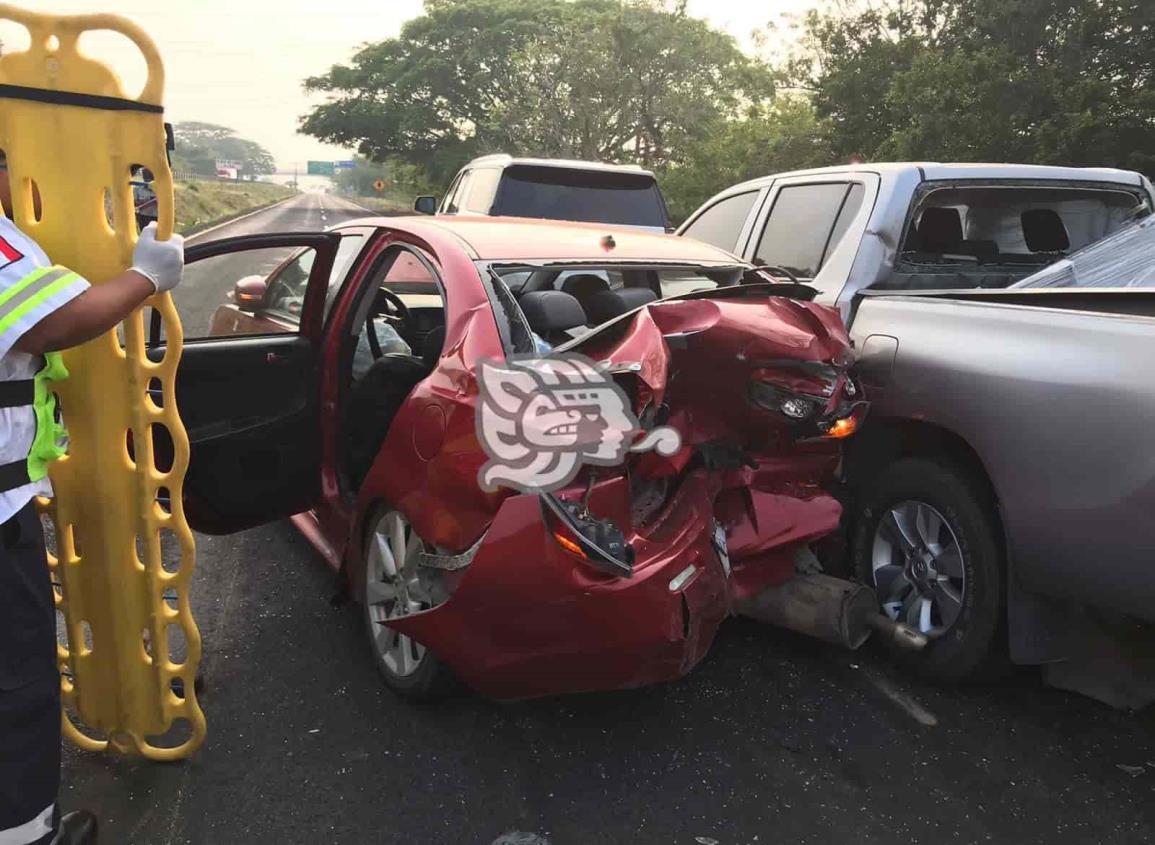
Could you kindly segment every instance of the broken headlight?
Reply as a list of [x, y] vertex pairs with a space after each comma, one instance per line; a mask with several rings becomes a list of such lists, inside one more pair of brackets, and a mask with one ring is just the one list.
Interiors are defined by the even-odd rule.
[[[825, 411], [830, 402], [829, 396], [819, 397], [788, 390], [759, 380], [752, 380], [749, 384], [748, 393], [750, 401], [757, 407], [777, 414], [784, 418], [791, 430], [799, 439], [822, 438], [845, 438], [855, 433], [865, 417], [869, 404], [865, 401], [840, 401], [833, 411]], [[844, 383], [843, 393], [848, 397], [855, 397], [859, 393], [851, 380], [847, 379]]]
[[762, 381], [754, 380], [749, 383], [749, 398], [757, 406], [765, 410], [778, 413], [790, 420], [803, 421], [817, 416], [825, 406], [827, 400], [808, 396], [772, 386]]

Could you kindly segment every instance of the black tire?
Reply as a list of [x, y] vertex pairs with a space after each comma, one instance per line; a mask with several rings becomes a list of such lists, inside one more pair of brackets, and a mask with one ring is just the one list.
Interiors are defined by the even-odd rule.
[[[416, 702], [428, 702], [443, 699], [457, 690], [458, 683], [451, 669], [427, 650], [419, 661], [418, 667], [409, 674], [400, 674], [389, 665], [375, 641], [377, 630], [381, 627], [373, 617], [366, 589], [361, 602], [361, 614], [366, 634], [366, 643], [379, 673], [387, 686], [399, 695]], [[367, 585], [373, 576], [370, 549], [376, 527], [381, 519], [390, 512], [388, 508], [382, 507], [367, 521], [362, 558], [362, 584]]]
[[993, 502], [981, 483], [959, 467], [920, 458], [906, 458], [891, 464], [860, 489], [853, 521], [852, 561], [858, 578], [874, 587], [872, 560], [874, 542], [881, 518], [893, 507], [906, 501], [925, 502], [942, 516], [959, 544], [966, 579], [961, 608], [955, 621], [921, 651], [913, 652], [893, 648], [895, 656], [923, 676], [938, 681], [958, 681], [984, 675], [988, 666], [998, 662], [1006, 642], [1000, 643], [998, 633], [1003, 630], [1005, 595], [1000, 535]]

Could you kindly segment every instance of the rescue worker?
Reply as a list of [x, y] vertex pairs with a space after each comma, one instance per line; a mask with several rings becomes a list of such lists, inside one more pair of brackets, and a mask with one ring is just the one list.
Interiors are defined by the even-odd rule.
[[183, 277], [183, 239], [157, 240], [155, 223], [141, 233], [130, 269], [96, 287], [76, 273], [51, 263], [42, 249], [12, 224], [12, 199], [5, 156], [0, 151], [0, 198], [5, 214], [0, 216], [0, 845], [65, 845], [96, 841], [96, 817], [84, 810], [61, 816], [56, 801], [60, 778], [61, 733], [60, 680], [56, 663], [56, 618], [43, 536], [33, 497], [51, 492], [45, 462], [60, 450], [55, 425], [38, 431], [34, 385], [38, 373], [60, 372], [57, 351], [82, 344], [113, 328], [155, 292], [173, 289]]

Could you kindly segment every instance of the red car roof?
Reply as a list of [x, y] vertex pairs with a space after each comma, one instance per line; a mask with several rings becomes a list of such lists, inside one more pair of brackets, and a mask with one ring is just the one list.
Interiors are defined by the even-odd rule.
[[[646, 261], [679, 263], [740, 264], [745, 263], [729, 253], [694, 239], [611, 225], [505, 217], [447, 216], [418, 216], [352, 221], [345, 225], [372, 223], [387, 228], [398, 228], [420, 235], [424, 229], [435, 228], [455, 235], [474, 258], [486, 260], [515, 260]], [[607, 242], [607, 236], [612, 237], [612, 248]]]

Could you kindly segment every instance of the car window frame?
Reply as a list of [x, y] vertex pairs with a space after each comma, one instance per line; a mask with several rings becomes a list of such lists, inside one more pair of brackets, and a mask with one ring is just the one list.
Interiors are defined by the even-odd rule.
[[[340, 233], [334, 231], [265, 233], [230, 237], [186, 246], [186, 267], [199, 262], [223, 256], [255, 251], [287, 247], [298, 250], [274, 269], [274, 274], [293, 260], [294, 256], [309, 248], [319, 255], [319, 250], [332, 248], [332, 252], [327, 254], [323, 266], [326, 274], [331, 274], [339, 242], [334, 244], [331, 239]], [[320, 337], [324, 330], [323, 302], [316, 306], [316, 300], [324, 298], [324, 293], [318, 293], [312, 288], [313, 273], [318, 272], [314, 257], [302, 302], [301, 314], [289, 321], [285, 312], [268, 310], [263, 307], [247, 312], [284, 326], [284, 331], [259, 332], [183, 337], [184, 344], [200, 344], [253, 338], [272, 338], [292, 334], [309, 338]], [[152, 307], [149, 317], [149, 329], [145, 344], [147, 349], [163, 347], [167, 342], [159, 309]], [[279, 242], [302, 238], [316, 239], [316, 243], [296, 244]], [[235, 302], [227, 300], [217, 307], [226, 306], [241, 311]]]
[[[803, 180], [799, 181], [785, 180], [778, 184], [767, 203], [767, 211], [760, 223], [750, 237], [750, 261], [755, 262], [756, 254], [766, 233], [766, 228], [773, 218], [774, 210], [786, 190], [833, 185], [843, 185], [843, 195], [839, 201], [818, 255], [818, 262], [811, 275], [796, 274], [797, 281], [806, 283], [818, 277], [823, 268], [832, 233], [851, 186], [851, 180], [844, 176], [840, 178]], [[764, 262], [764, 266], [776, 266], [775, 262]]]
[[729, 191], [722, 195], [716, 197], [697, 211], [678, 228], [677, 235], [685, 237], [696, 237], [688, 231], [693, 226], [704, 216], [718, 206], [727, 201], [750, 194], [755, 194], [751, 205], [735, 235], [735, 239], [733, 245], [729, 247], [717, 247], [738, 256], [749, 235], [749, 231], [753, 225], [753, 221], [758, 215], [769, 191], [770, 185], [764, 185], [760, 187], [752, 187], [747, 190], [737, 191]]
[[439, 214], [450, 213], [447, 211], [465, 171], [461, 170], [454, 177], [446, 191], [438, 207], [437, 212]]
[[[325, 298], [322, 304], [323, 323], [327, 323], [329, 315], [341, 288], [356, 265], [361, 251], [365, 248], [376, 231], [375, 227], [358, 226], [331, 230], [342, 238], [334, 257], [334, 265], [331, 270]], [[254, 313], [289, 326], [296, 326], [300, 320], [300, 315], [295, 315], [290, 312], [263, 304]], [[350, 256], [341, 278], [337, 280], [333, 275], [339, 268], [337, 263], [340, 258], [340, 250], [348, 238], [358, 238], [361, 242], [359, 248]], [[311, 248], [302, 248], [302, 254], [287, 259], [273, 271], [267, 279], [266, 303], [280, 276], [291, 264], [300, 259], [305, 251]], [[315, 260], [316, 250], [312, 250]], [[336, 292], [329, 296], [335, 287]]]
[[[367, 307], [373, 301], [368, 292], [385, 287], [385, 277], [394, 264], [396, 259], [389, 260], [390, 253], [395, 249], [410, 252], [431, 275], [435, 288], [441, 299], [447, 327], [449, 317], [450, 299], [440, 266], [432, 252], [424, 245], [406, 240], [392, 230], [380, 230], [380, 236], [374, 239], [373, 252], [362, 257], [357, 263], [358, 271], [364, 266], [364, 275], [357, 282], [356, 289], [351, 291], [341, 291], [334, 303], [333, 312], [337, 311], [337, 302], [346, 297], [351, 297], [349, 314], [344, 326], [340, 327], [344, 344], [353, 328], [363, 325], [368, 316]], [[359, 329], [351, 335], [355, 340]]]
[[832, 172], [773, 178], [757, 214], [751, 222], [740, 256], [752, 264], [760, 235], [780, 189], [794, 185], [824, 182], [860, 182], [866, 191], [862, 204], [841, 241], [829, 250], [818, 273], [806, 283], [820, 292], [814, 301], [832, 305], [842, 301], [847, 286], [851, 284], [856, 261], [866, 228], [874, 214], [882, 188], [882, 180], [878, 171], [867, 168], [848, 169]]
[[451, 191], [447, 196], [444, 211], [445, 214], [461, 214], [461, 203], [468, 191], [468, 187], [474, 172], [472, 168], [467, 168], [460, 173]]
[[[289, 311], [265, 304], [271, 301], [272, 295], [277, 285], [281, 283], [283, 274], [292, 266], [297, 264], [307, 255], [311, 256], [309, 270], [304, 274], [306, 288], [312, 269], [312, 265], [316, 258], [316, 250], [306, 247], [280, 264], [266, 279], [265, 299], [255, 313], [264, 316], [276, 318], [283, 322], [300, 323], [300, 314], [295, 315]], [[304, 295], [301, 299], [302, 309], [304, 304]]]
[[[457, 213], [464, 213], [484, 215], [489, 215], [493, 209], [497, 194], [502, 180], [503, 168], [494, 166], [472, 168], [470, 172], [470, 186], [468, 191], [463, 191], [462, 200]], [[482, 183], [479, 178], [483, 174], [494, 174], [492, 189], [489, 193], [488, 200], [484, 208], [472, 207], [473, 193]]]

